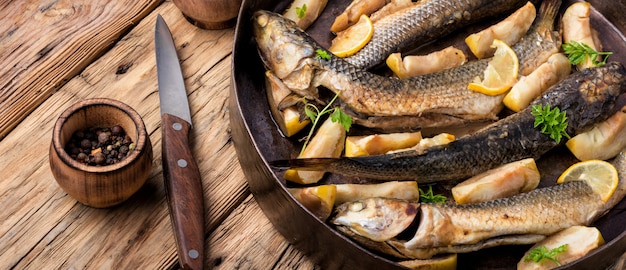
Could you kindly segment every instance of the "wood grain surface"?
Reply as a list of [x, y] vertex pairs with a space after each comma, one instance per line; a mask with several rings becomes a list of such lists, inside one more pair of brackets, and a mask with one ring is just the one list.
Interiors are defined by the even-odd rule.
[[[231, 140], [227, 107], [234, 29], [218, 30], [203, 30], [189, 24], [170, 1], [49, 1], [0, 1], [0, 154], [0, 166], [3, 176], [0, 181], [0, 269], [177, 269], [176, 248], [166, 202], [162, 172], [160, 118], [153, 38], [156, 14], [161, 14], [172, 30], [187, 88], [194, 126], [191, 132], [192, 149], [201, 172], [205, 204], [205, 269], [312, 269], [317, 267], [275, 231], [250, 194]], [[47, 153], [54, 123], [63, 110], [78, 101], [94, 97], [105, 97], [119, 100], [133, 107], [143, 118], [154, 149], [153, 168], [145, 185], [127, 201], [117, 207], [100, 209], [84, 206], [62, 191], [51, 174]]]

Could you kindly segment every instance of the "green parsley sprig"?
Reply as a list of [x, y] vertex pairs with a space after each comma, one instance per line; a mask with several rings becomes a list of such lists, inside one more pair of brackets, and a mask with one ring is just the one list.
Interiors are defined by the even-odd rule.
[[567, 126], [568, 124], [565, 110], [562, 113], [558, 107], [551, 109], [549, 103], [544, 106], [540, 105], [533, 105], [531, 113], [535, 117], [534, 128], [540, 127], [541, 132], [548, 135], [558, 143], [562, 142], [561, 141], [562, 137], [570, 138], [566, 131]]
[[317, 49], [315, 59], [317, 59], [330, 60], [331, 56], [330, 55], [327, 51], [321, 49]]
[[340, 94], [338, 92], [333, 98], [321, 111], [313, 104], [306, 102], [306, 98], [304, 101], [305, 105], [305, 113], [310, 119], [312, 123], [312, 126], [307, 136], [305, 137], [303, 146], [300, 154], [302, 154], [309, 142], [312, 137], [321, 117], [326, 114], [330, 113], [331, 121], [335, 123], [340, 123], [343, 127], [348, 132], [352, 124], [352, 118], [344, 112], [339, 108], [332, 108], [331, 106]]
[[423, 203], [437, 203], [441, 204], [445, 203], [447, 199], [445, 196], [438, 194], [434, 194], [433, 189], [432, 191], [432, 186], [429, 186], [429, 188], [426, 192], [421, 189], [419, 189], [420, 197], [420, 201]]
[[[609, 56], [613, 54], [612, 52], [598, 52], [592, 48], [587, 44], [581, 42], [575, 41], [570, 41], [567, 43], [563, 43], [562, 47], [564, 51], [568, 56], [568, 58], [573, 65], [576, 65], [582, 63], [587, 55], [590, 58], [594, 66], [600, 66], [605, 65], [607, 60]], [[599, 56], [604, 56], [601, 57], [602, 61], [598, 60]]]
[[545, 259], [549, 260], [553, 262], [558, 266], [562, 266], [561, 265], [557, 258], [559, 254], [564, 252], [567, 250], [568, 244], [565, 244], [558, 247], [549, 250], [544, 246], [540, 246], [535, 248], [531, 250], [524, 260], [527, 261], [533, 261], [537, 263]]
[[299, 18], [303, 18], [305, 15], [307, 9], [307, 5], [305, 4], [303, 4], [302, 7], [296, 7], [295, 10], [298, 17]]

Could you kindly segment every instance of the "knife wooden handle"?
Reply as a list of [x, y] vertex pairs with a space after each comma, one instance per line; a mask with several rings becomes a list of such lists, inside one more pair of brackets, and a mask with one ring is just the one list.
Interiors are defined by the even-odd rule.
[[204, 213], [203, 192], [200, 173], [191, 151], [189, 142], [190, 124], [181, 118], [166, 113], [162, 115], [162, 158], [166, 195], [178, 250], [179, 261], [183, 269], [202, 269], [204, 253]]

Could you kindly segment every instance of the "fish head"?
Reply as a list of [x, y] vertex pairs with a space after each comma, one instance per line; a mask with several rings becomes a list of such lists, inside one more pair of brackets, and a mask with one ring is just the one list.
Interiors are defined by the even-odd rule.
[[336, 213], [331, 222], [338, 226], [342, 226], [358, 235], [362, 236], [374, 241], [381, 242], [391, 239], [406, 230], [414, 221], [418, 211], [419, 204], [417, 203], [404, 200], [381, 198], [369, 198], [345, 203], [338, 206], [335, 212]]
[[260, 10], [254, 13], [253, 20], [253, 32], [261, 58], [266, 68], [273, 71], [276, 76], [280, 79], [293, 91], [308, 91], [315, 87], [311, 85], [314, 76], [315, 66], [317, 61], [315, 60], [316, 52], [315, 42], [311, 42], [306, 34], [292, 21], [278, 14], [268, 11]]

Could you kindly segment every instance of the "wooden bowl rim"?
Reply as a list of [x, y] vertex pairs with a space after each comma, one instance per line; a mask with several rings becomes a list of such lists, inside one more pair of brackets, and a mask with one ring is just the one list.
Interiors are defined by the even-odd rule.
[[[75, 103], [64, 111], [58, 118], [54, 125], [52, 141], [53, 147], [59, 159], [71, 168], [91, 173], [104, 173], [116, 171], [136, 161], [140, 155], [145, 149], [148, 140], [145, 125], [141, 117], [138, 112], [128, 105], [120, 101], [108, 98], [91, 98]], [[74, 114], [90, 106], [110, 106], [123, 112], [133, 121], [137, 133], [137, 137], [135, 143], [136, 147], [127, 158], [120, 162], [110, 165], [100, 166], [86, 165], [75, 160], [64, 150], [64, 145], [61, 141], [60, 135], [66, 121]]]

